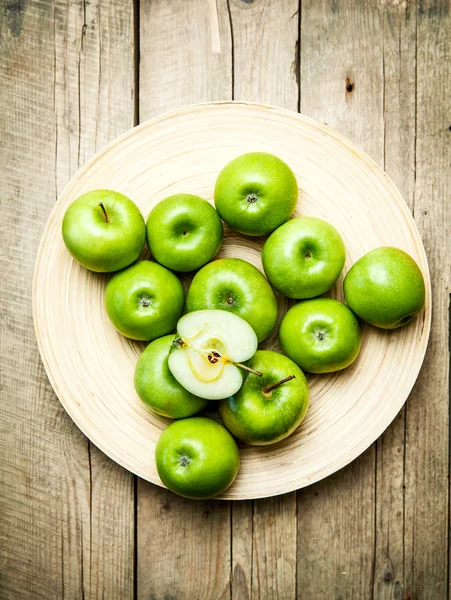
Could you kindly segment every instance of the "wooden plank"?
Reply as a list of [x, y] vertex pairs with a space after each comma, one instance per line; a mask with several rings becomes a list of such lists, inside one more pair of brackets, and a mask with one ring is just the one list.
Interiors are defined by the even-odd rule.
[[253, 540], [254, 522], [253, 517], [254, 505], [254, 501], [235, 501], [231, 507], [232, 562], [231, 583], [231, 596], [233, 600], [249, 600], [252, 596], [253, 574]]
[[361, 599], [371, 598], [371, 585], [373, 554], [374, 490], [374, 476], [375, 450], [371, 448], [352, 464], [319, 483], [298, 492], [298, 540], [297, 561], [299, 598], [320, 599], [329, 597], [346, 599], [350, 598]]
[[216, 599], [221, 600], [230, 598], [230, 503], [225, 501], [195, 501], [183, 499], [164, 489], [139, 481], [138, 526], [138, 598]]
[[251, 597], [268, 599], [291, 598], [296, 597], [296, 552], [297, 530], [296, 493], [292, 493], [281, 496], [254, 502], [253, 529], [252, 583], [251, 590]]
[[[131, 0], [99, 0], [87, 3], [72, 2], [68, 5], [62, 0], [58, 0], [55, 11], [55, 63], [56, 85], [55, 89], [57, 190], [58, 195], [68, 180], [80, 166], [107, 143], [134, 125], [134, 43], [133, 6]], [[121, 600], [134, 597], [134, 523], [135, 518], [134, 495], [134, 476], [115, 464], [93, 445], [88, 442], [89, 489], [89, 502], [85, 512], [90, 521], [82, 526], [88, 530], [82, 539], [83, 561], [90, 566], [83, 568], [85, 598], [108, 598]], [[60, 30], [57, 23], [65, 23], [64, 29]]]
[[[383, 76], [381, 21], [376, 0], [364, 3], [305, 0], [302, 4], [300, 68], [301, 100], [300, 104], [301, 112], [328, 124], [346, 134], [382, 165], [384, 156]], [[326, 597], [349, 598], [371, 598], [372, 586], [375, 534], [375, 446], [336, 475], [298, 493], [298, 588], [300, 596], [313, 599]]]
[[[69, 7], [62, 0], [56, 4], [55, 21], [66, 23], [63, 32], [56, 26], [55, 74], [56, 78], [55, 104], [57, 135], [56, 141], [57, 187], [58, 195], [76, 169], [107, 143], [134, 125], [134, 47], [133, 8], [131, 0], [117, 0], [113, 3], [103, 0], [87, 3], [70, 2]], [[83, 535], [82, 548], [84, 560], [89, 565], [84, 581], [84, 594], [90, 598], [132, 598], [134, 585], [134, 479], [132, 475], [115, 464], [88, 441], [89, 475], [89, 502], [86, 512], [89, 516], [87, 535]]]
[[405, 597], [438, 599], [445, 598], [449, 592], [447, 563], [449, 515], [449, 352], [449, 317], [451, 273], [451, 257], [449, 251], [449, 241], [451, 233], [451, 173], [449, 167], [451, 162], [449, 101], [451, 90], [451, 17], [449, 3], [426, 0], [418, 3], [416, 35], [417, 39], [416, 63], [415, 184], [412, 209], [424, 242], [429, 262], [433, 291], [433, 322], [429, 346], [425, 362], [415, 389], [406, 406], [405, 507]]
[[[139, 105], [140, 119], [144, 120], [170, 109], [196, 102], [231, 98], [232, 82], [232, 65], [229, 18], [226, 0], [204, 2], [200, 0], [173, 0], [169, 3], [162, 0], [140, 2], [140, 84]], [[186, 501], [165, 490], [139, 480], [138, 487], [138, 570], [137, 574], [138, 598], [217, 599], [230, 597], [231, 540], [230, 503], [216, 501], [202, 502]]]
[[54, 93], [54, 45], [52, 8], [50, 3], [30, 3], [25, 7], [17, 4], [9, 11], [2, 12], [1, 29], [1, 129], [3, 142], [0, 149], [4, 175], [0, 181], [2, 209], [1, 231], [2, 249], [2, 277], [0, 283], [3, 302], [2, 311], [7, 333], [2, 339], [2, 369], [4, 374], [2, 394], [1, 478], [2, 488], [0, 513], [3, 556], [0, 596], [10, 599], [62, 597], [64, 590], [73, 597], [81, 594], [83, 587], [80, 534], [75, 521], [88, 523], [84, 514], [87, 504], [86, 491], [89, 487], [88, 456], [86, 442], [66, 416], [49, 385], [36, 349], [31, 314], [31, 281], [36, 252], [45, 219], [55, 200], [54, 168], [55, 128], [53, 103]]
[[301, 112], [329, 125], [348, 136], [375, 160], [383, 166], [383, 140], [384, 130], [383, 107], [383, 74], [381, 24], [377, 0], [360, 3], [351, 1], [337, 2], [330, 0], [307, 0], [302, 3], [301, 26], [300, 82], [301, 88]]
[[[388, 3], [382, 6], [380, 19], [383, 39], [384, 113], [385, 134], [384, 151], [384, 166], [388, 174], [392, 177], [408, 204], [412, 208], [415, 182], [415, 69], [416, 43], [416, 2], [394, 4]], [[404, 584], [404, 564], [405, 496], [404, 492], [405, 474], [405, 407], [394, 422], [377, 442], [376, 529], [373, 583], [373, 594], [375, 598], [397, 598], [409, 593]]]
[[[240, 0], [231, 0], [230, 5], [233, 40], [234, 74], [234, 99], [239, 100], [255, 101], [279, 106], [297, 111], [299, 96], [298, 80], [299, 56], [298, 36], [299, 32], [299, 0], [266, 0], [262, 2], [244, 2]], [[251, 502], [234, 502], [232, 509], [232, 597], [236, 599], [259, 598], [269, 599], [290, 598], [296, 594], [296, 545], [297, 533], [296, 492], [279, 497]]]
[[232, 91], [232, 65], [230, 23], [226, 0], [171, 0], [171, 2], [142, 0], [140, 11], [140, 81], [139, 108], [141, 121], [184, 105], [200, 102], [231, 99]]
[[297, 111], [299, 91], [298, 81], [299, 71], [299, 10], [300, 4], [298, 0], [267, 0], [260, 2], [248, 2], [241, 0], [230, 0], [231, 20], [233, 32], [234, 79], [234, 99], [270, 104]]
[[[31, 281], [36, 251], [45, 220], [61, 188], [82, 162], [113, 136], [130, 126], [133, 120], [132, 80], [127, 81], [133, 59], [131, 6], [126, 1], [109, 8], [106, 0], [87, 4], [76, 2], [10, 2], [3, 11], [0, 24], [2, 49], [1, 70], [2, 83], [0, 128], [4, 141], [1, 150], [5, 174], [1, 181], [2, 217], [2, 294], [7, 335], [2, 346], [2, 364], [5, 380], [2, 396], [2, 421], [5, 435], [1, 437], [0, 475], [3, 489], [0, 512], [3, 553], [0, 595], [4, 598], [133, 598], [133, 513], [133, 478], [91, 446], [67, 416], [51, 390], [37, 352], [31, 319]], [[115, 104], [108, 102], [114, 91]], [[125, 86], [116, 89], [118, 80]]]

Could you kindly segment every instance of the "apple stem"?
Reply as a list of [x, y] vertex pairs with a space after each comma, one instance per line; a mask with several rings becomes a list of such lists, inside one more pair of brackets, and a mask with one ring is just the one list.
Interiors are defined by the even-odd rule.
[[105, 208], [103, 203], [101, 202], [99, 202], [99, 206], [100, 206], [103, 212], [106, 224], [107, 223], [109, 223], [109, 220], [108, 215]]
[[264, 374], [251, 368], [241, 363], [232, 363], [236, 366], [256, 375], [260, 377]]
[[186, 345], [184, 341], [179, 337], [178, 337], [174, 339], [172, 343], [172, 347], [178, 349], [185, 346]]
[[263, 389], [263, 393], [268, 394], [276, 388], [285, 383], [294, 379], [295, 379], [295, 375], [291, 375], [287, 377]]

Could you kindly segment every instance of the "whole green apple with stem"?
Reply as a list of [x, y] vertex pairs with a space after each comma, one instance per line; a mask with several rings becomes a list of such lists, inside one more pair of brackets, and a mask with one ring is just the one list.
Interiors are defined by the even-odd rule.
[[72, 257], [87, 269], [97, 272], [111, 272], [120, 270], [135, 262], [142, 252], [145, 241], [145, 225], [143, 217], [135, 203], [124, 195], [118, 192], [103, 189], [85, 193], [71, 204], [64, 215], [62, 226], [62, 233], [64, 242]]
[[266, 241], [262, 253], [262, 261], [265, 273], [271, 284], [280, 292], [289, 298], [298, 299], [311, 298], [322, 294], [331, 288], [341, 274], [345, 261], [346, 253], [343, 241], [338, 231], [329, 223], [321, 219], [313, 217], [299, 217], [289, 221], [277, 229]]
[[187, 194], [178, 194], [166, 198], [158, 203], [149, 214], [146, 225], [148, 246], [155, 260], [170, 269], [181, 272], [189, 272], [199, 268], [211, 260], [217, 253], [221, 245], [223, 237], [223, 228], [221, 220], [216, 210], [209, 202], [198, 196]]
[[194, 276], [186, 298], [186, 308], [188, 312], [205, 309], [218, 309], [232, 312], [248, 322], [256, 333], [260, 342], [269, 334], [276, 324], [278, 310], [276, 297], [270, 285], [262, 273], [254, 266], [248, 262], [237, 258], [224, 258], [212, 262], [206, 265]]
[[180, 385], [173, 376], [168, 367], [168, 357], [175, 335], [168, 335], [152, 341], [140, 355], [136, 365], [134, 379], [135, 388], [141, 400], [157, 414], [176, 419], [188, 417], [196, 413], [205, 407], [208, 401], [192, 394]]
[[220, 424], [210, 419], [202, 417], [192, 417], [173, 422], [162, 433], [157, 443], [155, 455], [157, 470], [162, 481], [169, 490], [184, 497], [194, 499], [206, 499], [214, 497], [224, 492], [233, 482], [237, 474], [240, 463], [239, 451], [236, 442], [227, 430]]
[[227, 311], [207, 309], [192, 312], [184, 315], [177, 324], [177, 335], [168, 359], [169, 369], [177, 381], [186, 389], [196, 396], [211, 400], [218, 400], [232, 395], [241, 387], [243, 380], [243, 371], [253, 370], [243, 363], [252, 357], [258, 346], [257, 336], [251, 326], [241, 318]]
[[393, 329], [409, 323], [422, 309], [425, 301], [425, 289], [424, 278], [418, 265], [410, 255], [398, 248], [392, 247], [381, 247], [367, 253], [354, 264], [347, 274], [344, 281], [344, 291], [346, 302], [355, 313], [363, 320], [372, 325], [386, 329]]
[[235, 395], [220, 402], [219, 411], [225, 426], [236, 438], [248, 444], [255, 445], [266, 445], [276, 443], [289, 436], [299, 425], [305, 416], [308, 408], [310, 395], [308, 383], [303, 373], [295, 363], [284, 355], [270, 351], [258, 351], [248, 363], [252, 369], [262, 372], [263, 376], [259, 377], [251, 373], [246, 375], [243, 385]]
[[181, 282], [171, 271], [156, 263], [144, 260], [136, 263], [114, 275], [108, 283], [105, 290], [105, 304], [107, 313], [115, 328], [123, 335], [131, 339], [149, 341], [160, 337], [173, 331], [183, 311], [184, 303], [184, 291]]
[[303, 301], [290, 308], [282, 320], [279, 332], [279, 340], [283, 350], [303, 371], [314, 373], [328, 373], [344, 369], [348, 366], [357, 358], [361, 343], [361, 332], [357, 318], [347, 306], [336, 300], [328, 298], [317, 298]]
[[253, 152], [239, 156], [228, 163], [221, 171], [216, 181], [214, 193], [215, 206], [221, 217], [234, 230], [249, 235], [265, 235], [270, 233], [290, 218], [296, 206], [298, 195], [297, 181], [291, 168], [283, 161], [274, 155], [262, 152]]

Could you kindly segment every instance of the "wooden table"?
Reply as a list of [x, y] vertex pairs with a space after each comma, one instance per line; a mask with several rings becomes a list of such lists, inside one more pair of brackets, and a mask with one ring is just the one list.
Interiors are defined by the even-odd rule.
[[[449, 599], [449, 485], [448, 320], [450, 282], [451, 128], [451, 6], [447, 0], [195, 0], [0, 0], [0, 138], [2, 372], [0, 432], [0, 598], [5, 600], [104, 599], [294, 599]], [[62, 408], [48, 382], [37, 351], [31, 313], [31, 280], [39, 240], [52, 205], [75, 170], [111, 139], [141, 121], [185, 104], [218, 99], [253, 100], [299, 110], [345, 133], [371, 155], [393, 177], [413, 212], [428, 254], [433, 284], [433, 326], [428, 353], [420, 377], [406, 405], [390, 428], [364, 455], [333, 477], [300, 492], [254, 502], [188, 502], [135, 477], [109, 460], [81, 434]]]

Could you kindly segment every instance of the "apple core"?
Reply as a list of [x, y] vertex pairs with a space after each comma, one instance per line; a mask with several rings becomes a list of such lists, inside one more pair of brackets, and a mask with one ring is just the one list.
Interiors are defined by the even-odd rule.
[[239, 317], [226, 311], [209, 309], [191, 312], [182, 317], [177, 326], [178, 334], [173, 343], [168, 363], [174, 378], [188, 391], [202, 398], [213, 400], [222, 399], [234, 393], [241, 387], [243, 378], [241, 370], [251, 371], [258, 375], [261, 375], [243, 363], [256, 352], [258, 344], [256, 334], [248, 323]]

